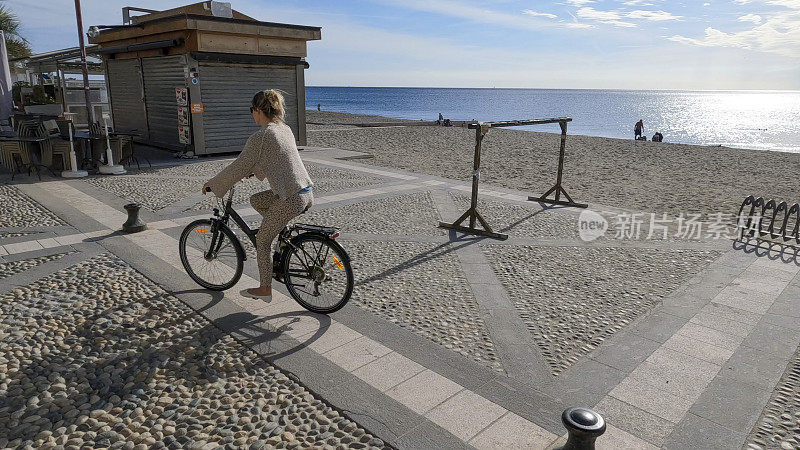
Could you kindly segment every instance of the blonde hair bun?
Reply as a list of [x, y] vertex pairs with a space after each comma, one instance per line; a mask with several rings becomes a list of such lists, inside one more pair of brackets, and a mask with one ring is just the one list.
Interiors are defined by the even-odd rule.
[[269, 89], [257, 92], [252, 101], [252, 106], [257, 109], [261, 110], [270, 120], [278, 119], [283, 121], [285, 116], [285, 101], [281, 91], [274, 89]]

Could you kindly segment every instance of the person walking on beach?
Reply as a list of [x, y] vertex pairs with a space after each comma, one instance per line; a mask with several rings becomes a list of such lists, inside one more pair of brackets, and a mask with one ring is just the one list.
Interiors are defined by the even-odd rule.
[[317, 110], [320, 111], [321, 111], [321, 104], [318, 104], [317, 106]]
[[639, 140], [642, 135], [644, 127], [642, 118], [635, 125], [635, 130], [634, 128], [635, 134], [635, 140]]
[[212, 192], [221, 199], [240, 179], [256, 176], [260, 181], [266, 179], [272, 189], [256, 193], [250, 197], [250, 203], [263, 217], [256, 239], [257, 261], [260, 277], [260, 287], [241, 290], [243, 296], [270, 301], [272, 292], [271, 285], [273, 275], [271, 244], [281, 230], [290, 220], [306, 211], [313, 204], [312, 181], [300, 158], [292, 130], [284, 121], [285, 103], [283, 96], [277, 91], [272, 89], [258, 92], [253, 98], [250, 109], [253, 119], [262, 128], [250, 136], [239, 157], [203, 186], [202, 193]]

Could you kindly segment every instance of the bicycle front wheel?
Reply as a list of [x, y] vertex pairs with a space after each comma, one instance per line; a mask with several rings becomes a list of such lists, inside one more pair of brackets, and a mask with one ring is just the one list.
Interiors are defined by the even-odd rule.
[[325, 236], [308, 233], [296, 237], [292, 241], [293, 245], [288, 247], [283, 258], [283, 267], [284, 281], [291, 296], [304, 308], [315, 313], [327, 314], [332, 313], [342, 308], [348, 301], [352, 293], [354, 282], [353, 272], [347, 255], [343, 248], [333, 240]]
[[235, 235], [228, 227], [221, 226], [215, 231], [211, 220], [201, 219], [191, 223], [183, 230], [179, 242], [179, 250], [181, 261], [187, 273], [196, 283], [205, 288], [218, 291], [229, 289], [237, 283], [243, 272], [244, 253]]

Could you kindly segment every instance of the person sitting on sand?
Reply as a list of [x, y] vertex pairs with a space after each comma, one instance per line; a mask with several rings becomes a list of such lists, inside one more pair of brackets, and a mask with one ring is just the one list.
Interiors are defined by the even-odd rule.
[[635, 130], [634, 128], [635, 134], [635, 139], [638, 140], [642, 135], [644, 127], [643, 122], [644, 121], [640, 119], [635, 125]]
[[663, 140], [663, 135], [659, 132], [657, 132], [653, 135], [652, 140], [654, 142], [662, 142]]

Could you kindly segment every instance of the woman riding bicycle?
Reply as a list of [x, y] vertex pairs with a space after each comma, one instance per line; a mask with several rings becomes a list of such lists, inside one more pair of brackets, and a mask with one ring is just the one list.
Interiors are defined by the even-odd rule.
[[280, 231], [290, 220], [306, 211], [313, 203], [312, 182], [305, 167], [300, 158], [292, 130], [284, 123], [285, 107], [284, 97], [277, 91], [272, 89], [259, 92], [253, 97], [250, 109], [254, 121], [263, 128], [250, 136], [238, 158], [203, 186], [203, 193], [210, 191], [220, 198], [240, 180], [254, 175], [260, 180], [267, 180], [271, 189], [251, 195], [250, 204], [264, 217], [256, 238], [257, 261], [260, 275], [260, 287], [242, 290], [241, 295], [270, 301], [272, 292], [271, 285], [273, 271], [271, 246]]

